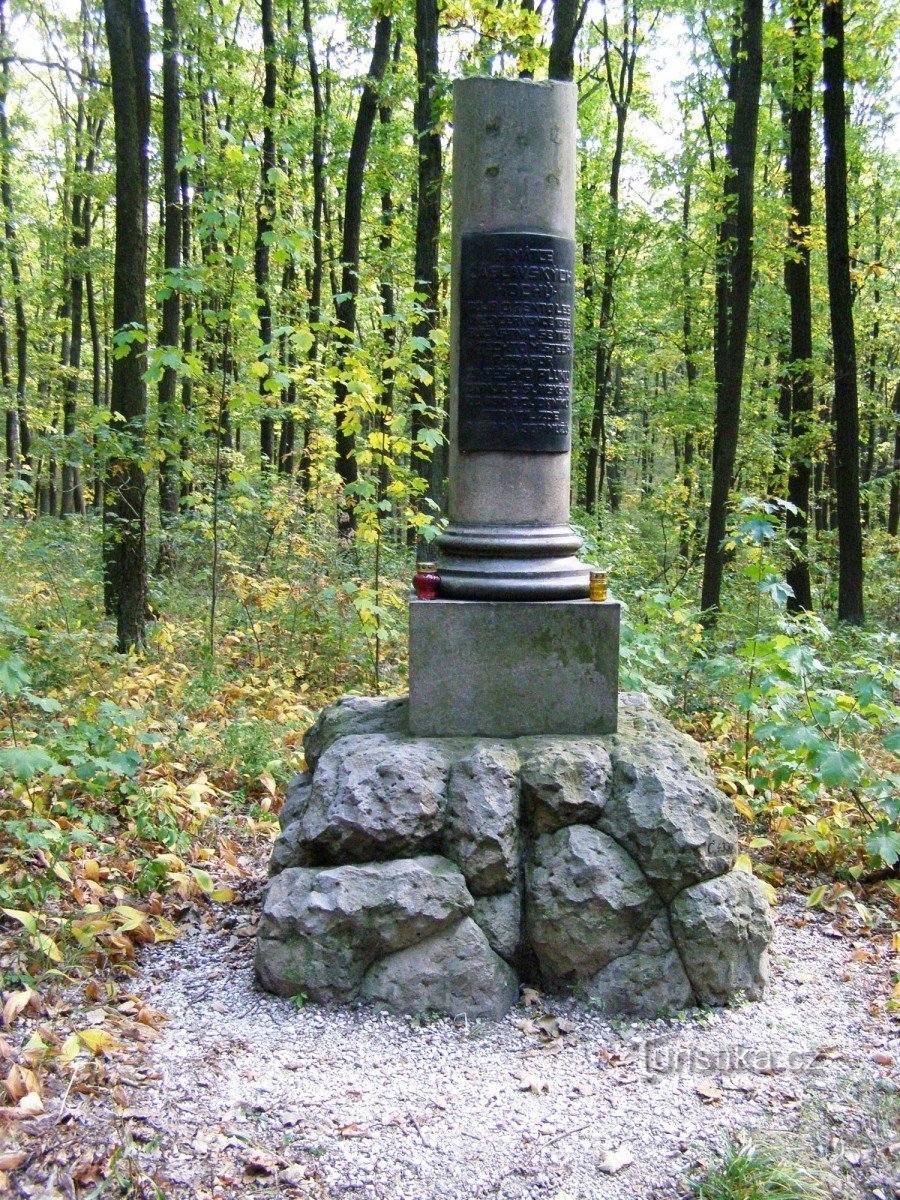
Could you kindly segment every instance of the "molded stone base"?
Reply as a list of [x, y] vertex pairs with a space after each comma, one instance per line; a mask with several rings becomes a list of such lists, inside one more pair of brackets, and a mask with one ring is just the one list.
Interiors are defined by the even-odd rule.
[[409, 620], [410, 731], [420, 737], [480, 736], [505, 738], [532, 735], [614, 733], [617, 727], [620, 604], [615, 601], [598, 603], [587, 600], [553, 601], [411, 600]]
[[257, 942], [256, 967], [262, 986], [281, 995], [305, 994], [312, 1002], [375, 1002], [403, 1012], [438, 1011], [497, 1020], [515, 1002], [519, 978], [551, 992], [583, 996], [609, 1012], [651, 1017], [695, 1004], [722, 1005], [736, 998], [759, 999], [765, 990], [772, 925], [765, 890], [749, 871], [736, 868], [737, 841], [731, 801], [718, 791], [699, 746], [654, 712], [645, 696], [625, 693], [620, 699], [620, 727], [613, 736], [491, 738], [418, 738], [409, 733], [406, 700], [347, 697], [323, 710], [303, 741], [309, 770], [291, 784], [281, 815], [282, 832], [274, 847]]

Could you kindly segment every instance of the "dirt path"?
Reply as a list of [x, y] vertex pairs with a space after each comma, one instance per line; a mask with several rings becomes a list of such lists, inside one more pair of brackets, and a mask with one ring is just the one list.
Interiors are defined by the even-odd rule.
[[359, 1197], [363, 1200], [520, 1200], [640, 1200], [684, 1195], [691, 1172], [713, 1157], [726, 1138], [759, 1137], [777, 1141], [787, 1154], [826, 1170], [834, 1196], [892, 1200], [900, 1195], [900, 1145], [897, 1140], [899, 1021], [884, 1010], [890, 984], [888, 939], [847, 936], [822, 914], [809, 918], [798, 900], [779, 906], [768, 1001], [671, 1021], [609, 1023], [583, 1005], [531, 996], [501, 1025], [400, 1019], [370, 1010], [328, 1010], [270, 997], [257, 989], [252, 969], [252, 924], [260, 902], [256, 885], [242, 902], [188, 928], [177, 942], [147, 948], [132, 989], [136, 999], [163, 1014], [159, 1035], [123, 1064], [112, 1058], [93, 1096], [75, 1092], [54, 1118], [48, 1107], [45, 1142], [10, 1179], [14, 1193], [37, 1200], [124, 1195], [159, 1200], [231, 1200], [240, 1196]]

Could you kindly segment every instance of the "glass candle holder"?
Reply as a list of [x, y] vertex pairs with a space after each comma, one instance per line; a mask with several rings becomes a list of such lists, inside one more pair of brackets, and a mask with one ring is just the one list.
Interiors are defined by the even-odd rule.
[[609, 572], [605, 570], [592, 570], [590, 573], [589, 586], [589, 600], [597, 602], [603, 602], [607, 600], [608, 596], [608, 578]]
[[420, 562], [413, 578], [413, 587], [419, 600], [432, 600], [437, 598], [440, 581], [440, 577], [438, 573], [434, 562]]

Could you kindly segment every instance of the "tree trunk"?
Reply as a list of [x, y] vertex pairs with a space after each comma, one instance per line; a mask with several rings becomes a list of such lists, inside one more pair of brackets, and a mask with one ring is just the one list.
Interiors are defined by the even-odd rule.
[[[620, 179], [626, 123], [633, 91], [634, 74], [638, 48], [637, 30], [637, 4], [635, 0], [623, 8], [622, 47], [615, 47], [610, 37], [605, 12], [603, 19], [603, 55], [608, 92], [616, 115], [616, 129], [614, 149], [610, 170], [609, 195], [609, 215], [605, 239], [604, 264], [600, 293], [600, 310], [596, 336], [593, 408], [586, 461], [585, 506], [588, 512], [595, 513], [602, 492], [606, 470], [606, 401], [608, 395], [614, 346], [613, 320], [618, 232]], [[612, 53], [615, 48], [619, 56], [618, 72], [613, 72]]]
[[31, 463], [31, 440], [27, 417], [26, 396], [28, 360], [28, 330], [25, 311], [19, 262], [18, 241], [11, 182], [11, 149], [6, 107], [10, 80], [10, 56], [7, 38], [5, 11], [5, 0], [0, 0], [0, 111], [0, 200], [3, 206], [3, 229], [12, 288], [15, 317], [16, 373], [15, 389], [19, 446], [22, 462], [28, 468]]
[[113, 310], [114, 337], [137, 333], [140, 339], [125, 343], [128, 352], [114, 358], [112, 369], [111, 408], [117, 440], [109, 462], [107, 517], [104, 533], [106, 574], [110, 602], [117, 621], [117, 648], [122, 653], [144, 646], [147, 603], [146, 580], [146, 479], [143, 465], [147, 400], [145, 373], [148, 158], [150, 119], [149, 29], [144, 0], [103, 0], [109, 51], [115, 128], [115, 167], [116, 223]]
[[263, 468], [272, 468], [276, 461], [275, 436], [275, 418], [272, 408], [274, 394], [271, 389], [271, 363], [274, 351], [272, 343], [272, 309], [270, 289], [270, 245], [273, 234], [276, 198], [272, 173], [276, 166], [274, 128], [277, 79], [277, 67], [273, 15], [273, 0], [260, 0], [264, 57], [263, 109], [265, 118], [260, 166], [260, 188], [257, 217], [254, 265], [259, 318], [260, 360], [270, 368], [258, 381], [263, 412], [260, 419], [260, 449]]
[[788, 234], [788, 251], [785, 262], [784, 279], [790, 305], [790, 363], [788, 376], [790, 399], [790, 442], [787, 498], [799, 511], [786, 513], [786, 531], [796, 549], [792, 551], [786, 580], [795, 594], [787, 600], [790, 611], [811, 610], [812, 600], [807, 551], [812, 463], [809, 441], [813, 416], [814, 396], [810, 267], [812, 75], [810, 63], [811, 32], [808, 10], [802, 17], [795, 6], [791, 17], [792, 41], [792, 91], [788, 115], [789, 133], [788, 172], [790, 208]]
[[551, 80], [574, 81], [574, 45], [583, 22], [587, 7], [586, 0], [554, 0], [552, 32], [548, 63], [548, 75]]
[[900, 529], [900, 379], [898, 379], [894, 392], [893, 401], [894, 434], [893, 445], [893, 457], [888, 514], [888, 532], [891, 537], [897, 537]]
[[358, 478], [358, 468], [355, 453], [355, 437], [347, 407], [348, 389], [345, 375], [347, 354], [355, 336], [360, 257], [360, 242], [364, 177], [370, 140], [378, 105], [378, 93], [390, 57], [391, 16], [380, 16], [377, 21], [370, 69], [361, 94], [348, 161], [345, 188], [340, 299], [336, 301], [337, 325], [342, 332], [337, 349], [338, 373], [335, 384], [336, 469], [344, 486], [339, 519], [340, 531], [346, 535], [355, 527], [353, 488]]
[[[415, 0], [415, 36], [417, 87], [414, 115], [414, 135], [418, 153], [416, 222], [414, 271], [417, 312], [412, 331], [416, 339], [415, 363], [428, 378], [418, 377], [413, 382], [411, 425], [413, 456], [423, 454], [418, 437], [424, 429], [442, 427], [445, 414], [437, 412], [435, 355], [431, 338], [438, 324], [439, 252], [442, 182], [442, 149], [436, 102], [440, 79], [439, 57], [439, 17], [437, 0]], [[428, 481], [426, 496], [434, 506], [441, 507], [446, 466], [445, 444], [432, 448], [426, 470]]]
[[[178, 163], [181, 153], [180, 73], [178, 56], [180, 51], [178, 18], [175, 0], [162, 0], [163, 51], [162, 70], [162, 151], [164, 210], [164, 291], [161, 303], [161, 349], [171, 355], [178, 353], [181, 331], [181, 298], [182, 236], [181, 189]], [[178, 513], [180, 500], [180, 453], [177, 404], [178, 370], [173, 363], [163, 365], [158, 391], [159, 431], [162, 455], [159, 471], [159, 493], [160, 521], [164, 529]], [[171, 553], [164, 533], [160, 553], [161, 562], [168, 560]]]
[[728, 99], [733, 106], [726, 145], [726, 170], [723, 188], [723, 212], [717, 235], [715, 357], [715, 383], [716, 399], [710, 498], [701, 605], [707, 623], [713, 623], [719, 606], [724, 563], [727, 506], [732, 485], [738, 441], [742, 387], [752, 283], [754, 176], [762, 66], [763, 0], [742, 0], [738, 26], [733, 35]]
[[823, 7], [823, 48], [826, 238], [831, 332], [834, 351], [834, 408], [835, 484], [839, 553], [838, 618], [854, 625], [864, 624], [863, 583], [863, 557], [859, 481], [859, 424], [855, 342], [848, 225], [843, 0], [826, 0]]

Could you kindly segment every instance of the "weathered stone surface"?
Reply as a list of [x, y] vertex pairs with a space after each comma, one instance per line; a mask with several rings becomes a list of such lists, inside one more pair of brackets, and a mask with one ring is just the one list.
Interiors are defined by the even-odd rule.
[[492, 949], [505, 960], [511, 963], [515, 961], [519, 954], [521, 939], [521, 917], [522, 903], [521, 888], [517, 885], [514, 890], [503, 894], [479, 897], [474, 900], [473, 918], [484, 932]]
[[406, 741], [384, 734], [343, 736], [323, 753], [314, 775], [310, 799], [297, 821], [299, 840], [313, 864], [338, 864], [410, 856], [438, 849], [446, 810], [446, 791], [450, 765], [438, 742]]
[[553, 989], [566, 988], [589, 978], [610, 961], [632, 950], [662, 906], [634, 861], [609, 836], [588, 826], [576, 825], [537, 838], [534, 848], [534, 862], [527, 874], [526, 926], [529, 943], [538, 960], [545, 985]]
[[580, 739], [567, 743], [559, 739], [538, 741], [533, 752], [522, 762], [521, 776], [523, 808], [529, 814], [535, 834], [551, 832], [568, 825], [593, 823], [603, 813], [610, 788], [612, 768], [609, 753], [598, 739]]
[[686, 750], [686, 738], [651, 710], [648, 714], [634, 713], [623, 724], [623, 731], [609, 742], [613, 771], [611, 795], [596, 824], [632, 854], [662, 898], [668, 901], [683, 888], [729, 871], [736, 859], [737, 839], [730, 801], [718, 790], [704, 760]]
[[773, 935], [773, 925], [764, 885], [744, 869], [735, 869], [729, 873], [686, 889], [677, 896], [671, 906], [672, 931], [698, 1002], [705, 1005], [725, 1005], [738, 994], [755, 1001], [763, 996], [768, 980], [768, 947]]
[[718, 793], [701, 748], [657, 713], [642, 694], [623, 693], [618, 733], [604, 736], [559, 736], [416, 738], [406, 730], [404, 702], [351, 697], [325, 710], [308, 736], [311, 771], [292, 780], [281, 815], [282, 833], [274, 844], [256, 965], [264, 987], [326, 1001], [358, 999], [367, 972], [366, 994], [405, 1011], [503, 1012], [508, 1003], [510, 975], [496, 966], [500, 959], [548, 989], [591, 998], [607, 1012], [650, 1017], [695, 1003], [724, 1004], [739, 994], [755, 1000], [763, 993], [772, 928], [764, 891], [749, 873], [732, 870], [737, 845], [729, 800]]
[[295, 868], [282, 871], [267, 886], [257, 939], [256, 970], [265, 989], [283, 995], [305, 994], [310, 1000], [326, 1002], [352, 1000], [367, 968], [377, 959], [437, 933], [471, 913], [473, 902], [459, 869], [439, 855], [419, 858], [325, 869]]
[[299, 774], [292, 779], [286, 791], [285, 800], [279, 815], [280, 826], [284, 830], [289, 825], [298, 819], [308, 804], [312, 785], [312, 774], [307, 771]]
[[694, 994], [672, 939], [667, 914], [661, 913], [651, 924], [633, 950], [602, 967], [583, 989], [583, 994], [608, 1014], [625, 1014], [649, 1018], [680, 1011], [694, 1004]]
[[474, 920], [466, 918], [448, 930], [384, 958], [371, 967], [363, 980], [361, 995], [366, 999], [386, 1005], [395, 1011], [417, 1014], [435, 1012], [472, 1018], [501, 1019], [518, 998], [517, 975], [491, 948], [485, 935]]
[[497, 894], [509, 890], [518, 877], [519, 841], [518, 821], [519, 799], [518, 776], [519, 760], [514, 747], [494, 743], [478, 746], [471, 755], [455, 763], [450, 774], [444, 844], [444, 853], [458, 864], [473, 895]]
[[273, 845], [269, 863], [269, 876], [273, 877], [287, 869], [298, 867], [310, 866], [310, 856], [302, 840], [301, 826], [299, 821], [294, 821], [285, 826]]
[[314, 723], [306, 733], [303, 740], [306, 761], [310, 771], [314, 772], [322, 755], [339, 738], [356, 734], [391, 733], [408, 733], [408, 698], [344, 696], [320, 711]]

